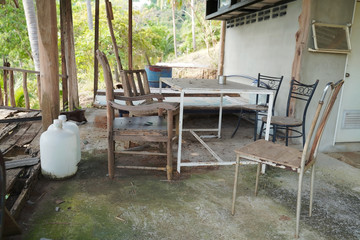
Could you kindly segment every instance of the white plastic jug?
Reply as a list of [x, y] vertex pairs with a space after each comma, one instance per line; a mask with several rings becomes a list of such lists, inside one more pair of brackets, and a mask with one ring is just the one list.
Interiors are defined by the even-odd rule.
[[67, 119], [66, 115], [59, 115], [58, 119], [62, 120], [62, 124], [64, 129], [67, 129], [75, 133], [77, 140], [77, 163], [79, 163], [81, 159], [81, 151], [80, 138], [80, 134], [78, 126], [75, 123], [67, 121]]
[[56, 119], [52, 125], [48, 130], [43, 133], [40, 138], [40, 148], [41, 166], [42, 174], [47, 177], [54, 179], [60, 179], [64, 178], [69, 177], [75, 174], [77, 170], [77, 156], [76, 135], [69, 130], [63, 129], [61, 120]]

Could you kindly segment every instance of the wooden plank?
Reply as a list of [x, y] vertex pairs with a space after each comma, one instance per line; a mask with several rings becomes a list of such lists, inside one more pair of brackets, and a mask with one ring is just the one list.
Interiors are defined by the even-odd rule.
[[41, 74], [40, 76], [41, 88], [41, 103], [43, 128], [46, 129], [52, 124], [53, 120], [58, 117], [60, 108], [59, 93], [58, 60], [57, 27], [56, 0], [37, 0], [36, 3], [38, 9], [42, 9], [42, 11], [37, 11], [38, 25], [39, 49], [40, 70]]
[[[5, 70], [3, 72], [3, 78], [4, 94], [4, 106], [8, 106], [8, 90], [7, 85], [8, 79], [7, 81], [8, 72], [9, 71]], [[6, 64], [5, 62], [4, 65]]]
[[4, 226], [4, 230], [3, 234], [5, 237], [8, 236], [16, 235], [21, 233], [21, 229], [14, 219], [11, 215], [7, 208], [5, 206], [4, 211], [5, 209]]
[[37, 156], [35, 155], [39, 154], [40, 148], [40, 139], [42, 132], [40, 128], [40, 131], [38, 133], [33, 139], [30, 143], [28, 147], [27, 146], [28, 151], [31, 156]]
[[13, 186], [16, 181], [19, 174], [24, 168], [18, 168], [14, 169], [6, 170], [6, 193], [9, 193]]
[[30, 123], [25, 123], [20, 125], [19, 124], [18, 128], [14, 129], [11, 135], [7, 136], [2, 143], [0, 147], [0, 149], [4, 155], [8, 153], [10, 150], [14, 148], [16, 143], [23, 135], [31, 125]]
[[39, 157], [34, 157], [34, 158], [16, 159], [17, 160], [6, 161], [5, 164], [5, 168], [6, 170], [16, 168], [28, 166], [32, 166], [38, 163], [39, 163], [40, 159]]
[[0, 141], [5, 137], [18, 126], [18, 123], [12, 123], [7, 125], [3, 128], [2, 129], [0, 135]]
[[20, 212], [24, 205], [26, 201], [27, 201], [32, 190], [36, 184], [37, 180], [37, 177], [40, 170], [40, 163], [31, 168], [29, 176], [22, 191], [18, 197], [14, 204], [10, 210], [10, 214], [16, 219], [19, 216]]
[[28, 129], [18, 141], [16, 144], [17, 147], [22, 147], [25, 145], [30, 143], [35, 138], [42, 128], [42, 126], [40, 122], [35, 122], [37, 123], [32, 123], [32, 125]]

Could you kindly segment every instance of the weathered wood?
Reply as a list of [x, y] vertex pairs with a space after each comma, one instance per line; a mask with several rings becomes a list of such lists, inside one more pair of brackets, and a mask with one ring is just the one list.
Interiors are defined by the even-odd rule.
[[12, 188], [14, 185], [20, 172], [24, 169], [22, 168], [18, 168], [14, 169], [11, 169], [6, 171], [6, 193], [9, 193]]
[[133, 27], [132, 20], [132, 0], [128, 0], [128, 66], [129, 70], [132, 70], [133, 68], [133, 64], [132, 47], [133, 49], [132, 40], [132, 31]]
[[[64, 19], [61, 17], [60, 18], [60, 23], [61, 41], [61, 61], [62, 73], [67, 73], [66, 62], [65, 52], [65, 48], [64, 31], [65, 33], [64, 24]], [[63, 90], [62, 96], [63, 104], [63, 108], [64, 112], [67, 108], [68, 106], [68, 86], [67, 77], [62, 77], [62, 92]], [[62, 15], [63, 8], [60, 8], [61, 15]]]
[[0, 106], [3, 106], [4, 104], [3, 96], [2, 92], [2, 88], [0, 84]]
[[17, 142], [16, 145], [18, 147], [22, 147], [27, 144], [31, 143], [33, 140], [37, 135], [40, 131], [42, 126], [40, 122], [33, 122], [30, 127]]
[[20, 226], [19, 226], [11, 215], [11, 214], [5, 206], [4, 213], [5, 213], [4, 220], [4, 230], [3, 235], [5, 236], [9, 236], [16, 235], [21, 233], [21, 230]]
[[220, 51], [219, 58], [218, 71], [218, 75], [223, 75], [224, 63], [224, 58], [225, 46], [226, 28], [226, 21], [222, 21], [221, 29], [220, 42]]
[[[8, 70], [9, 71], [20, 72], [33, 73], [37, 75], [41, 74], [40, 73], [39, 71], [29, 70], [19, 68], [15, 68], [9, 67], [0, 66], [0, 69]], [[62, 77], [66, 77], [66, 73], [65, 75], [59, 74], [60, 79]]]
[[[301, 66], [303, 51], [307, 49], [308, 40], [309, 34], [309, 30], [311, 22], [311, 6], [312, 0], [303, 0], [302, 3], [302, 11], [300, 15], [298, 20], [299, 22], [299, 29], [295, 35], [296, 39], [295, 53], [293, 62], [292, 67], [292, 78], [297, 80], [297, 81], [301, 82], [300, 75]], [[295, 105], [296, 99], [291, 99], [289, 106], [289, 116], [295, 116]]]
[[16, 168], [28, 166], [32, 166], [38, 163], [39, 163], [40, 159], [39, 157], [34, 157], [34, 158], [16, 159], [17, 160], [6, 161], [5, 164], [5, 168], [6, 170]]
[[10, 124], [1, 129], [0, 137], [0, 141], [12, 131], [18, 126], [18, 123], [14, 123]]
[[111, 2], [110, 4], [109, 0], [105, 0], [106, 8], [107, 20], [110, 33], [112, 42], [113, 44], [113, 49], [115, 53], [117, 65], [119, 71], [123, 70], [122, 63], [121, 65], [121, 60], [119, 55], [118, 48], [116, 41], [116, 40], [113, 29], [112, 22], [112, 11]]
[[77, 73], [75, 55], [74, 39], [73, 28], [73, 22], [72, 11], [71, 0], [60, 0], [60, 8], [62, 9], [60, 13], [60, 17], [62, 18], [64, 29], [63, 27], [64, 43], [65, 51], [66, 65], [68, 80], [68, 96], [69, 94], [68, 100], [69, 110], [71, 111], [79, 108], [79, 97], [78, 92]]
[[27, 179], [24, 187], [17, 199], [10, 210], [10, 214], [16, 219], [19, 215], [21, 210], [28, 199], [31, 191], [36, 184], [37, 180], [37, 177], [40, 170], [40, 163], [36, 164], [38, 165], [33, 166], [30, 172], [28, 179]]
[[28, 95], [27, 82], [27, 73], [25, 72], [23, 72], [23, 89], [25, 101], [25, 107], [26, 109], [30, 109], [29, 94]]
[[95, 0], [95, 16], [94, 43], [94, 86], [93, 99], [95, 100], [96, 95], [98, 88], [98, 75], [99, 69], [98, 64], [98, 60], [96, 56], [96, 51], [98, 50], [99, 42], [99, 1], [101, 0]]
[[41, 104], [43, 129], [47, 129], [54, 119], [58, 117], [60, 108], [59, 99], [58, 57], [57, 32], [56, 4], [55, 0], [36, 0], [37, 9], [42, 9], [42, 11], [37, 11], [39, 42], [39, 50], [40, 68], [41, 76], [40, 74], [41, 90]]
[[3, 78], [4, 94], [4, 106], [8, 106], [8, 89], [7, 85], [8, 79], [7, 80], [8, 72], [6, 69], [3, 68], [10, 67], [10, 63], [9, 63], [6, 61], [4, 61], [4, 67], [0, 67], [3, 69], [4, 69], [3, 74]]
[[10, 101], [11, 107], [16, 107], [15, 96], [14, 83], [15, 79], [14, 81], [14, 75], [13, 71], [9, 71], [9, 91]]
[[17, 142], [23, 135], [28, 129], [31, 125], [31, 123], [24, 123], [20, 125], [19, 124], [17, 128], [15, 128], [11, 134], [7, 136], [6, 141], [5, 141], [1, 144], [0, 149], [4, 155], [6, 154], [15, 147], [15, 145]]
[[[35, 112], [40, 112], [40, 110], [36, 109], [28, 109], [17, 107], [1, 106], [0, 105], [0, 110], [4, 109], [7, 110], [11, 110], [25, 112], [32, 112], [37, 111]], [[1, 116], [0, 118], [2, 118]]]
[[42, 101], [41, 96], [42, 96], [41, 91], [41, 83], [40, 74], [36, 76], [37, 78], [37, 92], [39, 103], [40, 110], [41, 108], [42, 110], [41, 105], [42, 102], [41, 99]]

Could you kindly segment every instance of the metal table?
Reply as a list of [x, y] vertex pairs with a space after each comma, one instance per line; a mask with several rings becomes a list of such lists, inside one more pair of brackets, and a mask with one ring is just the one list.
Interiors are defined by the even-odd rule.
[[[269, 104], [267, 116], [267, 126], [270, 126], [273, 101], [274, 96], [273, 91], [235, 82], [228, 81], [223, 85], [219, 84], [217, 79], [192, 79], [170, 78], [166, 78], [160, 77], [160, 94], [161, 92], [161, 87], [162, 83], [165, 83], [173, 89], [180, 91], [180, 101], [179, 124], [178, 155], [177, 153], [177, 170], [180, 174], [180, 168], [183, 166], [197, 166], [220, 165], [231, 165], [235, 164], [235, 161], [224, 161], [200, 138], [206, 138], [211, 136], [200, 136], [194, 131], [217, 131], [217, 137], [220, 138], [221, 136], [222, 112], [223, 94], [237, 93], [240, 94], [264, 94], [269, 95]], [[192, 93], [209, 94], [220, 94], [219, 118], [218, 127], [217, 129], [183, 129], [184, 100], [185, 94], [194, 94]], [[182, 140], [182, 132], [186, 130], [190, 132], [213, 156], [218, 162], [181, 162]], [[270, 129], [266, 127], [265, 140], [269, 140]]]

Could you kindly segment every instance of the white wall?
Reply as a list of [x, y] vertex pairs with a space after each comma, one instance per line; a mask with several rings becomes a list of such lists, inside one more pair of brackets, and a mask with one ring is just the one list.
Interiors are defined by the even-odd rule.
[[[235, 74], [248, 75], [257, 78], [258, 73], [273, 76], [284, 76], [283, 85], [281, 86], [276, 106], [276, 113], [285, 114], [286, 109], [286, 104], [291, 76], [291, 72], [295, 49], [295, 35], [298, 29], [298, 17], [301, 11], [301, 2], [299, 0], [288, 4], [287, 14], [284, 16], [260, 22], [257, 22], [227, 29], [226, 33], [225, 50], [224, 75], [230, 75]], [[284, 105], [279, 103], [286, 103]]]

